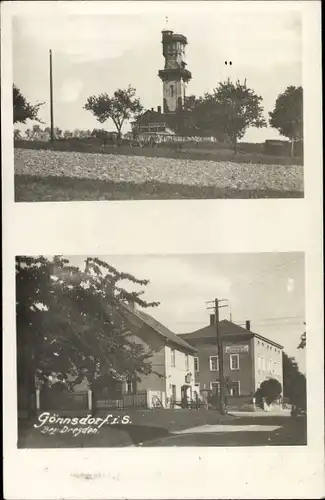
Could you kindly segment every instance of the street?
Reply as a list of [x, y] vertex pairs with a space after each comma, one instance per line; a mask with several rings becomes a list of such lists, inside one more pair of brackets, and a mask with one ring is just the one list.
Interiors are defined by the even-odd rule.
[[179, 431], [175, 431], [164, 437], [142, 443], [141, 446], [233, 446], [263, 446], [286, 445], [307, 445], [307, 427], [305, 418], [292, 418], [288, 412], [282, 415], [269, 413], [262, 414], [241, 414], [238, 412], [237, 418], [232, 421], [231, 424], [203, 425]]

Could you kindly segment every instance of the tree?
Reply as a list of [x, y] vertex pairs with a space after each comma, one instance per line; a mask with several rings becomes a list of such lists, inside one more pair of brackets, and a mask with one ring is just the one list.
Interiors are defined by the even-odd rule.
[[[41, 125], [35, 124], [34, 123], [32, 130], [34, 131], [32, 132], [37, 134], [41, 132], [42, 130], [40, 126]], [[46, 129], [50, 130], [49, 128]]]
[[286, 353], [283, 353], [283, 393], [284, 397], [288, 399], [290, 403], [305, 408], [306, 404], [306, 379], [305, 375], [300, 372], [298, 365], [296, 361], [293, 357], [289, 357]]
[[261, 128], [267, 125], [263, 116], [262, 97], [257, 95], [254, 90], [247, 87], [246, 81], [242, 84], [239, 80], [234, 84], [229, 78], [227, 81], [219, 83], [212, 93], [206, 93], [203, 98], [196, 99], [192, 104], [194, 108], [195, 117], [194, 120], [202, 131], [207, 132], [215, 137], [222, 136], [228, 136], [232, 143], [235, 153], [237, 149], [237, 141], [242, 138], [249, 127]]
[[39, 123], [43, 123], [38, 116], [39, 109], [44, 103], [44, 102], [33, 105], [29, 103], [18, 88], [13, 84], [13, 119], [14, 123], [23, 123], [25, 124], [28, 119], [39, 122]]
[[[300, 342], [298, 346], [298, 349], [304, 349], [306, 346], [306, 330], [301, 336], [300, 338]], [[305, 321], [304, 324], [305, 325], [306, 325]]]
[[63, 136], [65, 140], [66, 139], [70, 137], [72, 137], [73, 133], [68, 130], [66, 130], [63, 132]]
[[275, 401], [280, 397], [282, 392], [282, 388], [281, 384], [277, 379], [271, 378], [270, 379], [264, 380], [261, 384], [259, 390], [259, 395], [260, 397], [264, 397], [268, 405], [269, 405]]
[[18, 129], [14, 129], [14, 138], [15, 140], [20, 139], [21, 139], [21, 131]]
[[126, 89], [117, 89], [111, 98], [107, 93], [100, 94], [99, 96], [89, 96], [86, 103], [83, 108], [92, 112], [100, 123], [104, 123], [111, 118], [117, 130], [119, 139], [121, 136], [121, 130], [124, 122], [140, 115], [143, 111], [143, 107], [140, 102], [139, 98], [136, 97], [136, 90], [130, 86]]
[[54, 134], [57, 139], [61, 139], [62, 137], [62, 133], [63, 133], [62, 129], [61, 129], [58, 127], [54, 127]]
[[291, 155], [293, 158], [294, 152], [294, 145], [296, 141], [301, 141], [303, 138], [303, 91], [302, 87], [289, 86], [283, 93], [279, 95], [275, 103], [275, 106], [273, 111], [269, 113], [270, 118], [269, 122], [272, 127], [277, 129], [281, 135], [287, 137], [291, 142]]
[[185, 100], [184, 113], [188, 135], [197, 136], [212, 136], [220, 139], [220, 117], [217, 112], [217, 105], [211, 95], [207, 93], [202, 97], [197, 97], [194, 95], [187, 96]]
[[101, 143], [104, 146], [110, 143], [114, 145], [116, 145], [118, 138], [118, 133], [116, 132], [109, 132], [104, 129], [94, 129], [91, 134], [92, 137], [96, 137]]
[[143, 307], [158, 306], [157, 302], [149, 303], [141, 299], [142, 292], [129, 292], [119, 285], [120, 280], [143, 286], [147, 284], [148, 280], [140, 280], [129, 274], [117, 271], [114, 267], [96, 258], [87, 258], [83, 269], [71, 266], [68, 260], [56, 256], [51, 260], [44, 257], [16, 257], [16, 295], [18, 387], [23, 387], [31, 396], [34, 392], [36, 375], [38, 380], [47, 385], [51, 376], [56, 375], [56, 379], [72, 386], [79, 383], [86, 377], [91, 388], [97, 388], [108, 379], [118, 381], [128, 378], [139, 378], [141, 374], [151, 373], [150, 353], [132, 339], [129, 318], [129, 309], [125, 306], [126, 301], [134, 301]]

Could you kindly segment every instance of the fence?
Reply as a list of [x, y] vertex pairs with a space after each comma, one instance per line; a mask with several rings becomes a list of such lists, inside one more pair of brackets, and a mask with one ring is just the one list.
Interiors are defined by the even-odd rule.
[[123, 394], [120, 399], [114, 400], [109, 399], [99, 396], [94, 398], [94, 405], [95, 409], [117, 409], [121, 410], [129, 408], [148, 408], [148, 402], [147, 391], [142, 391], [134, 394]]

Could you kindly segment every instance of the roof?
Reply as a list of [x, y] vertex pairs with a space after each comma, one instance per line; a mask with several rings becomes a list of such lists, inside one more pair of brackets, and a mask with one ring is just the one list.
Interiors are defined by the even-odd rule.
[[169, 118], [165, 114], [157, 111], [148, 109], [142, 115], [138, 116], [136, 120], [135, 119], [133, 123], [150, 122], [164, 122]]
[[169, 341], [183, 348], [192, 352], [196, 352], [196, 350], [193, 346], [189, 344], [178, 335], [174, 333], [161, 323], [154, 318], [148, 314], [140, 310], [136, 310], [135, 313], [144, 323], [154, 329], [158, 334], [162, 336]]
[[156, 333], [168, 341], [188, 351], [195, 353], [196, 349], [191, 345], [184, 340], [178, 335], [174, 333], [161, 323], [150, 315], [146, 313], [139, 309], [134, 309], [130, 306], [124, 303], [123, 305], [123, 309], [128, 311], [128, 313], [132, 315], [134, 319], [140, 319], [141, 323], [146, 325], [153, 329]]
[[[219, 332], [221, 337], [241, 335], [242, 336], [247, 336], [247, 338], [255, 337], [271, 344], [279, 348], [279, 349], [283, 349], [283, 346], [275, 342], [247, 329], [236, 324], [228, 320], [223, 320], [219, 322]], [[181, 336], [185, 341], [201, 340], [205, 338], [211, 338], [216, 336], [216, 332], [215, 325], [209, 325], [198, 330], [185, 334], [181, 334]]]

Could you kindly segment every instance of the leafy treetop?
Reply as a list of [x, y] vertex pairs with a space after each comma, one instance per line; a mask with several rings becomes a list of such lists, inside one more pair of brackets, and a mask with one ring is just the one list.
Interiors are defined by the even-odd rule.
[[14, 123], [23, 123], [25, 124], [28, 119], [39, 122], [39, 123], [43, 123], [38, 116], [39, 108], [45, 103], [38, 103], [34, 105], [30, 104], [26, 99], [18, 88], [13, 84], [13, 119]]
[[229, 78], [227, 81], [219, 83], [213, 91], [209, 93], [205, 93], [203, 97], [189, 96], [185, 102], [185, 115], [188, 119], [193, 133], [196, 135], [210, 135], [216, 137], [228, 137], [231, 141], [235, 150], [237, 146], [237, 141], [242, 138], [249, 127], [256, 127], [258, 128], [266, 126], [266, 122], [263, 116], [262, 97], [258, 96], [255, 91], [246, 86], [246, 80], [243, 84], [238, 80], [234, 84]]
[[150, 352], [133, 340], [126, 302], [134, 301], [142, 307], [156, 307], [158, 302], [148, 303], [140, 297], [145, 292], [131, 292], [122, 287], [120, 282], [126, 282], [144, 286], [148, 284], [148, 280], [140, 280], [127, 273], [119, 272], [107, 263], [96, 258], [86, 258], [84, 269], [71, 266], [68, 260], [58, 256], [50, 260], [42, 256], [37, 258], [27, 257], [16, 257], [16, 288], [18, 383], [27, 382], [32, 393], [36, 374], [38, 379], [47, 383], [51, 375], [56, 374], [58, 379], [74, 385], [79, 383], [86, 377], [92, 388], [101, 387], [108, 380], [137, 379], [143, 373], [151, 373]]
[[302, 87], [289, 86], [283, 93], [279, 95], [276, 101], [275, 106], [273, 111], [269, 113], [270, 119], [269, 121], [270, 125], [278, 130], [280, 134], [288, 138], [292, 141], [301, 140], [303, 137], [303, 91]]
[[100, 123], [105, 123], [108, 119], [112, 119], [119, 135], [121, 134], [121, 130], [124, 122], [138, 116], [142, 113], [143, 108], [138, 97], [136, 97], [136, 89], [130, 86], [126, 89], [118, 89], [114, 92], [113, 96], [109, 96], [107, 93], [103, 93], [97, 96], [89, 96], [85, 105], [84, 104], [84, 109], [91, 111]]

